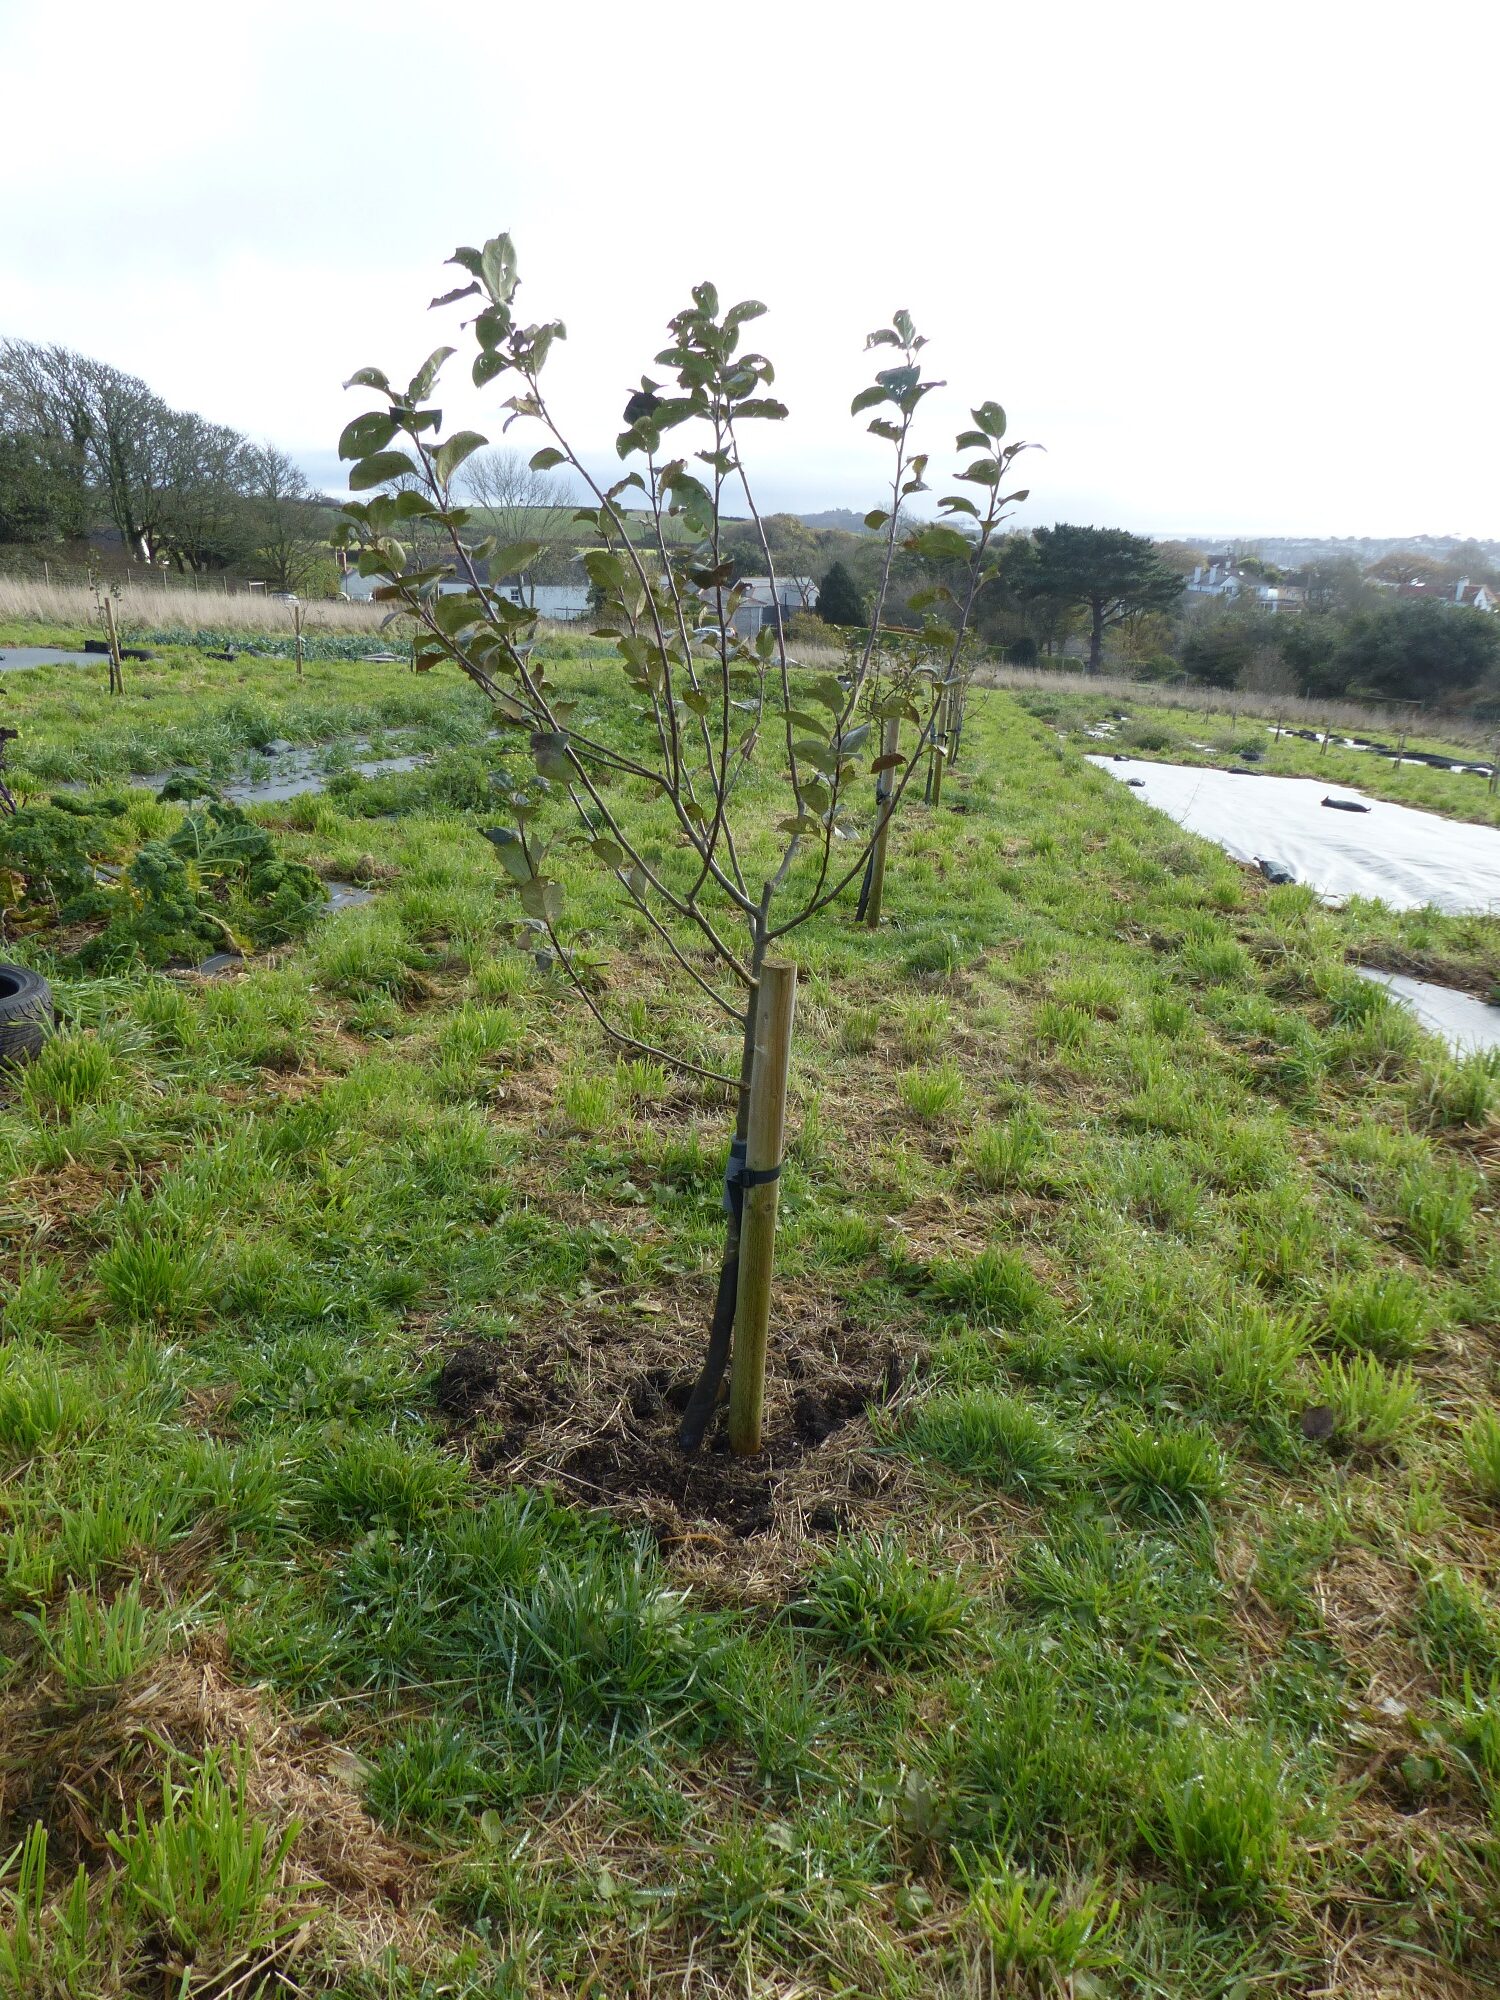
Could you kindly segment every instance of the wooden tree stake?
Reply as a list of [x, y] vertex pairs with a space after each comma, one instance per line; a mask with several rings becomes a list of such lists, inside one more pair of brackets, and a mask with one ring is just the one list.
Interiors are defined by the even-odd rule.
[[304, 677], [304, 648], [303, 643], [304, 621], [304, 609], [299, 603], [292, 606], [296, 667], [296, 677], [300, 682]]
[[114, 694], [123, 694], [123, 670], [113, 598], [106, 595], [103, 602], [108, 647], [109, 677], [109, 693]]
[[[774, 1265], [774, 1245], [779, 1199], [779, 1180], [772, 1178], [744, 1188], [730, 1384], [729, 1442], [738, 1455], [753, 1455], [761, 1450], [768, 1329]], [[769, 1173], [781, 1167], [797, 973], [794, 963], [768, 959], [762, 964], [755, 1018], [755, 1046], [750, 1088], [745, 1165], [749, 1175]]]
[[[871, 870], [864, 917], [864, 924], [872, 930], [878, 927], [880, 921], [890, 819], [889, 804], [892, 787], [892, 770], [882, 770], [877, 776], [876, 803], [878, 827], [871, 855]], [[881, 758], [898, 755], [900, 726], [899, 718], [892, 716], [885, 719], [881, 741]]]

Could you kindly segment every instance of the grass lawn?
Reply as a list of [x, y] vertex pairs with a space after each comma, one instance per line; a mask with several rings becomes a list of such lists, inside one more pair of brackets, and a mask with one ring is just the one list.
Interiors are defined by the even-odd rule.
[[[1150, 811], [1057, 735], [1085, 719], [980, 691], [941, 807], [897, 822], [878, 936], [836, 911], [797, 938], [802, 976], [764, 1459], [679, 1458], [672, 1437], [713, 1291], [728, 1100], [722, 1089], [615, 1056], [561, 981], [508, 939], [517, 906], [478, 827], [511, 748], [457, 680], [331, 658], [218, 662], [175, 648], [105, 695], [103, 669], [45, 668], [4, 682], [19, 791], [193, 764], [225, 776], [270, 741], [430, 751], [422, 768], [255, 810], [289, 857], [375, 892], [226, 980], [74, 967], [44, 927], [5, 944], [53, 978], [65, 1024], [35, 1064], [0, 1086], [0, 1457], [6, 1530], [0, 1659], [0, 1994], [334, 1993], [348, 2000], [649, 1995], [1487, 1996], [1500, 1978], [1500, 1258], [1494, 1212], [1496, 1071], [1448, 1057], [1350, 961], [1439, 969], [1480, 991], [1500, 979], [1497, 920], [1321, 906], [1305, 887], [1274, 888]], [[591, 864], [563, 862], [578, 923], [631, 1019], [701, 1061], [729, 1048], [708, 1003], [632, 963]], [[602, 706], [602, 654], [559, 641], [560, 671]], [[160, 833], [182, 810], [135, 794], [123, 825]], [[1484, 780], [1421, 772], [1381, 779], [1482, 798]]]

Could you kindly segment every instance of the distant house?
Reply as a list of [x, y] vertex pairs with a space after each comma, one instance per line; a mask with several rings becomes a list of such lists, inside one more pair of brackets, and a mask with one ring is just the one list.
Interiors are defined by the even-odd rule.
[[764, 626], [777, 627], [794, 612], [815, 609], [819, 595], [817, 583], [809, 577], [755, 577], [741, 580], [742, 600], [731, 620], [735, 628], [743, 637], [755, 637]]
[[1272, 583], [1244, 571], [1228, 559], [1224, 561], [1197, 565], [1184, 587], [1189, 594], [1234, 602], [1244, 599], [1271, 613], [1303, 609], [1306, 595], [1301, 587], [1284, 583]]
[[1474, 583], [1466, 577], [1453, 584], [1442, 581], [1413, 578], [1398, 586], [1398, 594], [1405, 599], [1443, 602], [1492, 614], [1500, 611], [1500, 590], [1484, 583]]
[[[497, 586], [498, 594], [513, 602], [534, 605], [541, 618], [569, 623], [587, 616], [590, 608], [590, 596], [587, 584], [539, 584], [531, 587], [512, 580]], [[379, 580], [361, 576], [351, 566], [341, 578], [341, 594], [348, 600], [368, 602]], [[455, 576], [438, 584], [440, 594], [455, 594], [468, 588], [467, 582]], [[490, 583], [486, 566], [482, 563], [477, 566], [481, 583]]]

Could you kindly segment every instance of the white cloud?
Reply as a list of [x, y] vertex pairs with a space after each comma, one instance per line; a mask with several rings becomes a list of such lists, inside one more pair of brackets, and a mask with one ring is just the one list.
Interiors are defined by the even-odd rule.
[[770, 304], [758, 338], [776, 360], [793, 421], [763, 437], [761, 493], [767, 505], [873, 504], [881, 451], [847, 416], [866, 330], [906, 303], [933, 337], [932, 362], [952, 386], [935, 413], [937, 450], [969, 401], [993, 394], [1049, 453], [1033, 462], [1031, 519], [1105, 519], [1153, 530], [1500, 533], [1490, 240], [1491, 94], [1500, 44], [1494, 7], [1439, 0], [1423, 11], [1337, 0], [1219, 12], [1181, 4], [930, 4], [920, 9], [776, 0], [745, 10], [625, 10], [596, 1], [527, 12], [461, 0], [446, 5], [118, 7], [11, 0], [0, 12], [6, 187], [0, 211], [0, 332], [66, 341], [144, 375], [166, 396], [293, 448], [320, 469], [354, 403], [338, 385], [361, 362], [409, 368], [443, 331], [425, 311], [452, 246], [509, 226], [521, 250], [527, 312], [569, 322], [552, 392], [591, 451], [607, 454], [618, 411], [694, 279]]

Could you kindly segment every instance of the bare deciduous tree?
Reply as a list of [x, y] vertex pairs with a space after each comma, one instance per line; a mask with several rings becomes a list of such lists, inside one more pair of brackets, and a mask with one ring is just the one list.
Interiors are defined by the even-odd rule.
[[506, 447], [492, 447], [477, 451], [461, 468], [460, 487], [471, 504], [483, 513], [500, 549], [535, 543], [536, 547], [518, 578], [529, 603], [534, 605], [536, 584], [560, 581], [570, 566], [581, 533], [573, 518], [578, 504], [558, 475], [533, 468], [523, 453]]

